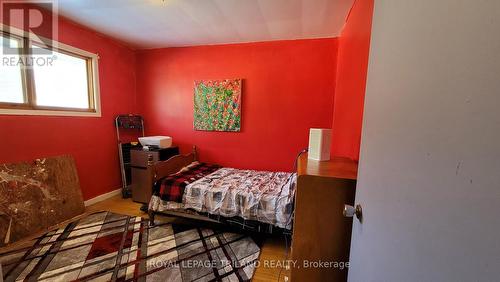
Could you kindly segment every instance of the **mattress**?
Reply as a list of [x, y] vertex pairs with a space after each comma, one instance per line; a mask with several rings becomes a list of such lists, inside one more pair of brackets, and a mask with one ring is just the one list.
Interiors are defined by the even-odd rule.
[[[282, 228], [291, 229], [293, 205], [296, 183], [296, 174], [291, 173], [249, 170], [243, 170], [232, 168], [220, 168], [214, 169], [215, 165], [194, 163], [179, 172], [164, 179], [160, 179], [156, 184], [150, 204], [150, 209], [156, 212], [171, 211], [176, 211], [184, 209], [226, 217], [238, 217], [248, 220], [261, 222]], [[170, 194], [174, 190], [175, 198]], [[177, 187], [168, 186], [172, 183]], [[179, 201], [179, 197], [183, 198]]]

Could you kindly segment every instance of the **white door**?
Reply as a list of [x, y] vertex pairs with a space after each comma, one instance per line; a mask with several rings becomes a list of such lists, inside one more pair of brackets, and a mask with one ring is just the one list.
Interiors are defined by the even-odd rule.
[[363, 206], [364, 219], [362, 224], [354, 218], [349, 276], [350, 282], [381, 281], [500, 281], [500, 0], [375, 0], [375, 5], [365, 107], [361, 154], [356, 201]]

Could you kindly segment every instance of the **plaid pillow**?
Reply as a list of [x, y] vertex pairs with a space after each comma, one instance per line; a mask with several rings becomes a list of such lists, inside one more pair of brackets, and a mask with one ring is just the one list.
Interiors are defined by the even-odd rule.
[[190, 169], [181, 171], [181, 172], [159, 179], [153, 186], [153, 194], [160, 197], [162, 200], [167, 201], [182, 203], [182, 200], [186, 186], [191, 183], [204, 177], [205, 176], [210, 174], [221, 168], [219, 165], [202, 163], [200, 163], [190, 167]]

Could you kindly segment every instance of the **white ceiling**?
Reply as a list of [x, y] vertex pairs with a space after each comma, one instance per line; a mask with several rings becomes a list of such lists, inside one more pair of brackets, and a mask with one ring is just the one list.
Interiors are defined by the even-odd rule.
[[74, 21], [120, 40], [135, 48], [151, 48], [185, 46], [264, 41], [334, 37], [339, 35], [354, 0], [59, 0], [59, 13], [64, 16]]

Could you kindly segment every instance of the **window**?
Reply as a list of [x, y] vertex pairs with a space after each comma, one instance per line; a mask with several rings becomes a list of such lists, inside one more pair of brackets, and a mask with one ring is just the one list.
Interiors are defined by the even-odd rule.
[[[7, 103], [25, 103], [23, 76], [23, 72], [20, 66], [8, 66], [5, 64], [0, 65], [0, 102]], [[22, 40], [11, 37], [7, 37], [2, 35], [0, 38], [1, 42], [1, 54], [4, 54], [4, 47], [10, 47], [8, 46], [3, 46], [9, 44], [11, 47], [18, 48], [22, 45]], [[11, 57], [15, 60], [19, 61], [20, 58], [20, 54], [13, 54], [9, 57]]]
[[[0, 28], [0, 54], [1, 58], [0, 65], [0, 114], [57, 115], [100, 116], [97, 77], [97, 55], [59, 43], [50, 49], [30, 38], [25, 38], [15, 34], [3, 32]], [[8, 48], [9, 52], [3, 52]]]

